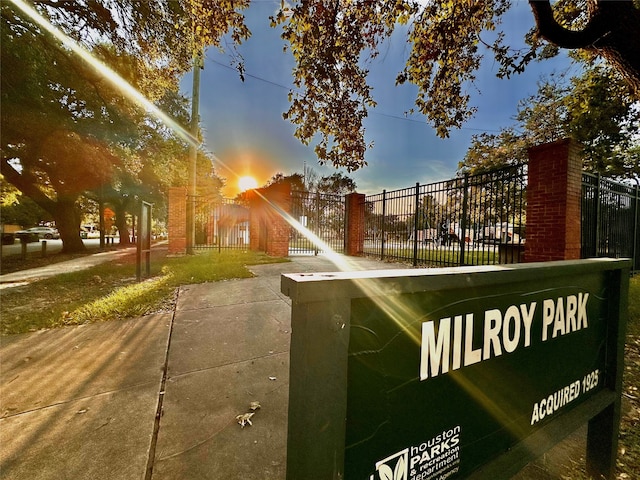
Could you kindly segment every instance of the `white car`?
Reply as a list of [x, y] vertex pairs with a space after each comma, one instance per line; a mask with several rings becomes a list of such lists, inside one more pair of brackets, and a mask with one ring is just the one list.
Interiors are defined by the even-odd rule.
[[14, 235], [19, 238], [22, 236], [30, 237], [34, 237], [37, 235], [37, 239], [60, 239], [60, 234], [56, 228], [46, 227], [33, 227], [28, 229], [15, 232]]

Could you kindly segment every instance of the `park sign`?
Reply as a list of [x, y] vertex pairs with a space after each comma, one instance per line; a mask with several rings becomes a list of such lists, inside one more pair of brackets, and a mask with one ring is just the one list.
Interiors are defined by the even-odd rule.
[[287, 466], [287, 480], [435, 480], [471, 478], [507, 478], [588, 421], [587, 468], [592, 473], [611, 478], [615, 466], [629, 270], [628, 260], [595, 259], [588, 260], [442, 269], [417, 269], [282, 275], [282, 292], [292, 300], [292, 321]]

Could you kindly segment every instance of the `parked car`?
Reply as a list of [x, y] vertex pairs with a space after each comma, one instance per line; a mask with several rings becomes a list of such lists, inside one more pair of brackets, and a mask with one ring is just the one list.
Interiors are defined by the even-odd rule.
[[85, 239], [88, 238], [95, 238], [100, 236], [100, 232], [98, 227], [93, 225], [82, 225], [80, 228], [80, 234], [81, 238]]
[[30, 239], [35, 239], [34, 241], [41, 239], [60, 239], [60, 234], [56, 228], [46, 227], [33, 227], [28, 229], [15, 232], [15, 236], [21, 239], [23, 237]]

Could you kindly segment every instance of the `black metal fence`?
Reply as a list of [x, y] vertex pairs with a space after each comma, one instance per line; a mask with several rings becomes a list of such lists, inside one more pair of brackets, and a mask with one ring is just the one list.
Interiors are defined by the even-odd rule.
[[249, 211], [247, 207], [237, 203], [231, 199], [197, 197], [195, 201], [195, 228], [194, 249], [245, 249], [249, 247]]
[[[479, 265], [517, 262], [522, 260], [526, 235], [526, 203], [527, 165], [504, 168], [476, 175], [467, 175], [444, 181], [370, 195], [365, 198], [365, 231], [364, 254], [391, 261], [409, 262], [414, 265], [437, 266]], [[633, 272], [640, 272], [640, 187], [584, 173], [582, 178], [581, 249], [583, 258], [598, 257], [633, 258]], [[291, 228], [289, 254], [317, 254], [326, 249], [342, 253], [345, 245], [345, 196], [293, 190], [291, 197], [291, 216], [302, 228]], [[247, 207], [229, 199], [208, 199], [199, 196], [195, 201], [195, 249], [246, 249], [249, 244], [249, 211]]]
[[613, 181], [596, 175], [584, 173], [582, 177], [582, 207], [581, 232], [582, 258], [598, 257], [633, 258], [632, 271], [640, 271], [640, 187]]
[[[291, 216], [302, 228], [291, 228], [289, 250], [290, 254], [317, 254], [327, 249], [339, 253], [344, 252], [345, 236], [345, 201], [344, 196], [314, 192], [300, 191], [291, 191]], [[310, 238], [309, 232], [316, 238]]]
[[366, 197], [364, 253], [385, 260], [410, 262], [414, 265], [450, 266], [512, 263], [520, 261], [524, 249], [526, 204], [527, 165], [504, 168], [476, 175], [465, 175], [451, 180], [392, 191], [387, 191]]

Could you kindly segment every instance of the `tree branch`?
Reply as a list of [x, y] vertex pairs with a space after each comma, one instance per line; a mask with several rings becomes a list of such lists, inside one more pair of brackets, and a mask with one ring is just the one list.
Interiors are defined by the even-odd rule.
[[50, 213], [53, 211], [54, 202], [48, 197], [32, 182], [24, 175], [20, 174], [4, 157], [2, 160], [2, 173], [9, 183], [13, 185], [25, 195], [33, 200], [39, 206]]
[[611, 26], [606, 25], [606, 22], [599, 21], [597, 16], [592, 17], [583, 30], [577, 31], [567, 29], [558, 23], [554, 17], [552, 8], [549, 0], [528, 0], [535, 19], [539, 35], [546, 40], [562, 48], [572, 49], [592, 47], [608, 34]]
[[632, 1], [603, 1], [597, 2], [587, 25], [580, 31], [569, 30], [558, 24], [554, 17], [552, 8], [548, 0], [528, 0], [536, 21], [538, 32], [542, 38], [562, 48], [590, 50], [604, 58], [626, 78], [636, 98], [640, 99], [640, 11]]

